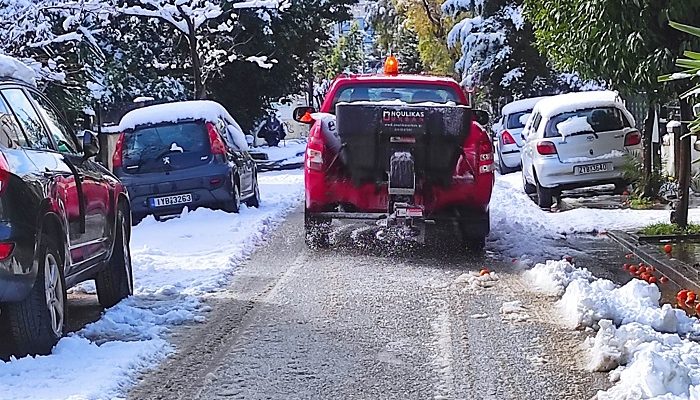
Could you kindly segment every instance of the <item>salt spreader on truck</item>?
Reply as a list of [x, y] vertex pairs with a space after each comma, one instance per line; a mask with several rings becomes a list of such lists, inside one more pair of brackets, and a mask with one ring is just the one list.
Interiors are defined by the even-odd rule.
[[334, 219], [372, 220], [402, 238], [424, 242], [427, 225], [457, 230], [465, 250], [481, 251], [490, 229], [489, 204], [494, 183], [494, 160], [491, 140], [480, 123], [489, 118], [486, 112], [470, 109], [466, 95], [458, 83], [451, 79], [417, 75], [399, 75], [397, 60], [391, 57], [387, 60], [384, 74], [340, 77], [332, 84], [319, 112], [309, 107], [295, 109], [295, 120], [312, 124], [305, 157], [305, 224], [307, 243], [311, 246], [325, 246], [329, 244], [330, 223]]

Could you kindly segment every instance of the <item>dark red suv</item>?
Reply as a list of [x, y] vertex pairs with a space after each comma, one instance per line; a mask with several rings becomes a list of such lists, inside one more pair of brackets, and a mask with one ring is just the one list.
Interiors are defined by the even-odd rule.
[[133, 289], [129, 246], [130, 226], [130, 205], [126, 190], [117, 178], [91, 158], [99, 151], [95, 135], [84, 130], [82, 142], [78, 140], [73, 130], [53, 105], [31, 85], [0, 77], [0, 314], [1, 331], [8, 331], [13, 344], [13, 351], [16, 355], [49, 353], [63, 333], [66, 316], [66, 289], [86, 280], [95, 279], [99, 300], [104, 307], [110, 307], [131, 294]]

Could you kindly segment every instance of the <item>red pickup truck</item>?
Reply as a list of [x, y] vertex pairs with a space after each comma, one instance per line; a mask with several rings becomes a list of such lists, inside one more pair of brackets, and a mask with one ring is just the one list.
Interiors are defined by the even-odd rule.
[[329, 244], [330, 222], [335, 219], [376, 220], [377, 224], [397, 233], [402, 238], [424, 241], [426, 224], [456, 229], [460, 235], [464, 249], [482, 251], [490, 229], [489, 204], [494, 183], [494, 160], [491, 140], [481, 125], [488, 116], [484, 111], [470, 109], [466, 95], [459, 84], [452, 79], [415, 75], [402, 75], [385, 69], [385, 74], [340, 77], [333, 82], [319, 112], [307, 106], [295, 109], [294, 116], [297, 121], [312, 124], [305, 159], [305, 224], [307, 243], [311, 246], [325, 246]]

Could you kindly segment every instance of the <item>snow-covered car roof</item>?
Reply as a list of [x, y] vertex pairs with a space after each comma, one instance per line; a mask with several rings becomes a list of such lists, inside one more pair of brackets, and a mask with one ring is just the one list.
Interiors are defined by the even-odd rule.
[[31, 68], [17, 59], [9, 56], [0, 54], [0, 77], [12, 79], [21, 81], [36, 87], [36, 74]]
[[119, 124], [120, 131], [125, 131], [137, 128], [135, 127], [159, 124], [169, 122], [176, 122], [186, 120], [203, 120], [211, 122], [215, 122], [221, 117], [228, 127], [231, 138], [240, 149], [247, 150], [248, 146], [243, 131], [235, 120], [221, 104], [210, 100], [193, 100], [153, 105], [135, 109], [129, 112], [123, 116]]
[[515, 113], [532, 110], [538, 102], [544, 99], [548, 98], [548, 96], [544, 96], [542, 97], [528, 98], [514, 101], [505, 105], [501, 111], [501, 115], [509, 115]]
[[612, 107], [621, 108], [626, 110], [618, 93], [613, 91], [590, 91], [586, 92], [578, 92], [559, 95], [554, 96], [543, 99], [536, 104], [535, 111], [540, 113], [542, 117], [549, 118], [563, 113], [592, 108], [601, 107]]

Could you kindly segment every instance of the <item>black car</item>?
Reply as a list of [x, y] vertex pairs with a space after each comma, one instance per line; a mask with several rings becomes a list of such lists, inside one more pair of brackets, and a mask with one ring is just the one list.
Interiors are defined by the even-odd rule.
[[133, 287], [129, 246], [130, 230], [130, 201], [126, 190], [115, 176], [91, 158], [100, 151], [92, 132], [85, 131], [82, 142], [78, 140], [73, 129], [50, 101], [29, 84], [0, 77], [0, 309], [1, 331], [7, 331], [13, 344], [13, 352], [17, 355], [48, 353], [63, 334], [66, 318], [66, 289], [82, 281], [95, 279], [99, 301], [105, 307], [111, 307], [132, 293]]
[[113, 158], [114, 172], [127, 186], [132, 202], [133, 222], [137, 223], [145, 216], [151, 214], [158, 218], [181, 213], [185, 206], [191, 209], [202, 207], [238, 212], [242, 202], [252, 207], [259, 207], [260, 198], [256, 165], [247, 150], [246, 140], [240, 128], [224, 107], [212, 101], [185, 101], [148, 106], [128, 112], [120, 122], [121, 133]]

